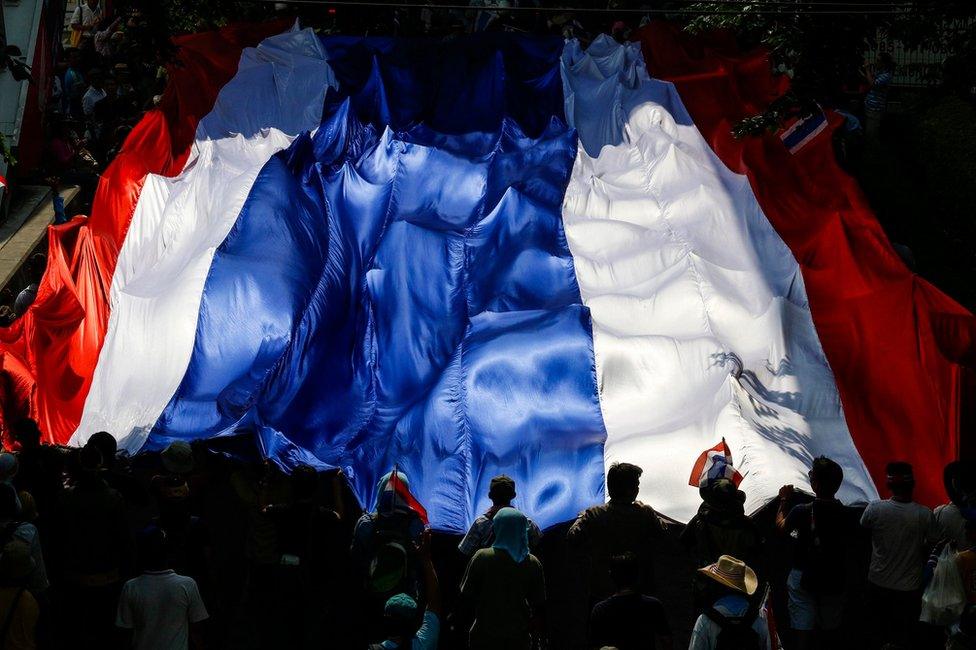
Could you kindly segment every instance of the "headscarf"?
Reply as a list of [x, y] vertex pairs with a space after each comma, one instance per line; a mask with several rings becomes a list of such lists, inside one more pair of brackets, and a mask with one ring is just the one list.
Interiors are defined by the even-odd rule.
[[[390, 481], [393, 475], [393, 471], [385, 474], [378, 482], [377, 486], [376, 513], [387, 514], [395, 511], [402, 512], [411, 512], [409, 507], [402, 497], [395, 493], [392, 486], [390, 485]], [[409, 480], [402, 470], [396, 470], [398, 479], [403, 486], [409, 489]]]
[[506, 507], [498, 510], [492, 521], [494, 534], [493, 548], [503, 550], [509, 554], [516, 563], [520, 563], [528, 556], [528, 522], [524, 514], [512, 507]]

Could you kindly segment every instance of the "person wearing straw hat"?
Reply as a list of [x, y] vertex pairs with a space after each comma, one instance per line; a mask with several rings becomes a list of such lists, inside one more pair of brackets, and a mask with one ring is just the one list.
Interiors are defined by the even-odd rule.
[[761, 613], [761, 601], [755, 597], [759, 584], [756, 573], [742, 561], [729, 555], [722, 555], [716, 562], [698, 570], [699, 574], [706, 579], [710, 605], [698, 618], [692, 631], [689, 650], [724, 650], [728, 649], [743, 650], [772, 650], [771, 637], [766, 619]]

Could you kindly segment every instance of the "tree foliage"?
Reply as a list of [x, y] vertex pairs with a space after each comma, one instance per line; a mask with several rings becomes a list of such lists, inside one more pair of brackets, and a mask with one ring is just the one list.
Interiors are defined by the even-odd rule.
[[813, 1], [786, 4], [779, 0], [744, 0], [734, 5], [736, 10], [716, 10], [717, 4], [705, 1], [693, 4], [690, 9], [701, 13], [688, 21], [686, 27], [691, 33], [719, 29], [732, 30], [744, 48], [760, 45], [768, 49], [778, 70], [792, 77], [792, 93], [764, 114], [743, 122], [736, 128], [739, 136], [773, 125], [793, 108], [808, 106], [814, 101], [833, 101], [861, 82], [865, 54], [880, 36], [899, 41], [907, 49], [926, 49], [945, 53], [942, 75], [946, 87], [969, 92], [976, 84], [976, 4], [969, 0], [911, 0], [895, 3], [878, 0], [874, 8], [862, 2], [829, 5], [833, 13], [825, 11], [824, 4]]

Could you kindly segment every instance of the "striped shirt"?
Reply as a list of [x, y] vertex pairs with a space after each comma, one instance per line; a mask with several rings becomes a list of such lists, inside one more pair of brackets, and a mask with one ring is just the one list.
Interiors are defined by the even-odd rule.
[[[486, 514], [480, 516], [475, 520], [467, 533], [459, 544], [458, 549], [464, 556], [471, 556], [480, 549], [491, 547], [494, 539], [492, 519]], [[541, 531], [535, 523], [528, 519], [528, 540], [530, 549], [535, 549], [541, 537]]]
[[893, 79], [893, 71], [883, 71], [878, 73], [875, 77], [871, 88], [865, 96], [865, 106], [866, 110], [875, 111], [883, 111], [886, 106], [887, 98], [889, 87]]

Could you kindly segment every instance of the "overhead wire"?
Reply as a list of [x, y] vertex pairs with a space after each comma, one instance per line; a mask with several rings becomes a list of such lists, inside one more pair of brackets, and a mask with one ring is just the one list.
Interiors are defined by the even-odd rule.
[[317, 5], [325, 7], [340, 7], [442, 10], [556, 13], [585, 13], [698, 15], [702, 14], [721, 15], [740, 15], [746, 6], [759, 5], [763, 8], [748, 10], [749, 15], [872, 15], [901, 15], [912, 5], [904, 2], [879, 3], [863, 2], [859, 3], [777, 0], [766, 2], [749, 2], [742, 0], [687, 0], [686, 5], [716, 5], [715, 9], [703, 8], [673, 8], [651, 7], [642, 8], [620, 7], [598, 8], [594, 7], [476, 6], [465, 4], [431, 4], [420, 2], [400, 2], [376, 0], [357, 1], [353, 0], [243, 0], [249, 2], [272, 4]]

